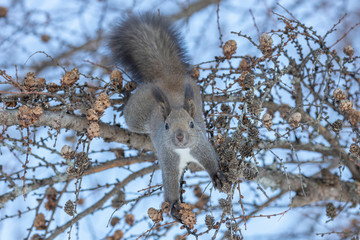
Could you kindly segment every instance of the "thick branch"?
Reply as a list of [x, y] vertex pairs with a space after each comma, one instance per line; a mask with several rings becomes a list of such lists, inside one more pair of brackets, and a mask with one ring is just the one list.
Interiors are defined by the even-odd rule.
[[[258, 168], [259, 171], [258, 176], [258, 182], [265, 187], [270, 187], [273, 189], [279, 189], [286, 192], [289, 191], [294, 191], [298, 194], [292, 199], [291, 207], [297, 207], [307, 205], [321, 201], [327, 200], [331, 200], [347, 202], [351, 202], [356, 204], [360, 203], [360, 196], [357, 183], [355, 182], [347, 182], [338, 180], [333, 184], [325, 184], [321, 179], [313, 177], [306, 177], [302, 175], [300, 180], [299, 175], [289, 173], [285, 174], [279, 170], [274, 170], [263, 168]], [[304, 189], [305, 196], [303, 193]]]
[[[100, 122], [100, 137], [109, 142], [119, 142], [138, 149], [153, 150], [153, 146], [152, 145], [149, 137], [145, 135], [141, 134], [133, 133], [126, 130], [113, 125], [107, 124]], [[62, 128], [69, 129], [73, 130], [77, 132], [83, 132], [88, 126], [88, 120], [84, 117], [76, 116], [64, 113], [64, 114], [57, 112], [44, 111], [40, 119], [33, 126], [47, 126], [55, 128]], [[3, 123], [7, 126], [20, 125], [20, 123], [17, 118], [17, 110], [0, 110], [1, 123]]]

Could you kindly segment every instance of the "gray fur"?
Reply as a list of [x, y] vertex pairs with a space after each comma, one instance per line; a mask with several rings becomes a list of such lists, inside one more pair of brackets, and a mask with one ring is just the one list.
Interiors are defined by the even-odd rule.
[[124, 108], [124, 116], [129, 129], [134, 132], [149, 134], [156, 150], [162, 171], [165, 200], [171, 203], [172, 215], [179, 220], [178, 210], [179, 192], [179, 179], [185, 169], [179, 169], [181, 159], [175, 149], [190, 149], [191, 156], [198, 161], [211, 177], [216, 188], [220, 188], [224, 179], [219, 169], [218, 157], [206, 137], [202, 108], [202, 102], [199, 88], [188, 74], [188, 64], [177, 32], [172, 28], [167, 20], [155, 15], [146, 14], [139, 17], [131, 17], [115, 28], [110, 41], [110, 45], [115, 59], [126, 67], [132, 74], [139, 85]]
[[172, 26], [167, 18], [163, 18], [159, 16], [148, 13], [140, 16], [132, 16], [115, 28], [111, 35], [109, 45], [112, 51], [114, 61], [121, 64], [131, 72], [136, 82], [151, 81], [156, 81], [165, 77], [170, 77], [174, 75], [184, 75], [188, 70], [189, 66], [187, 62], [188, 60], [182, 47], [182, 41], [178, 34]]

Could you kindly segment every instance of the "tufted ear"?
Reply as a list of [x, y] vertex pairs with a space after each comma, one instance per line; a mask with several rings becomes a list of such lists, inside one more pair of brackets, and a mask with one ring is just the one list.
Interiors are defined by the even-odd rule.
[[153, 96], [156, 101], [158, 105], [159, 111], [162, 116], [164, 121], [165, 121], [168, 116], [169, 115], [171, 110], [170, 105], [166, 96], [162, 90], [158, 87], [157, 86], [153, 86], [152, 88], [152, 92]]
[[191, 87], [190, 83], [186, 83], [185, 85], [185, 89], [184, 94], [185, 94], [184, 99], [184, 108], [189, 114], [192, 118], [194, 118], [196, 110], [196, 108], [194, 100], [194, 94], [192, 86]]

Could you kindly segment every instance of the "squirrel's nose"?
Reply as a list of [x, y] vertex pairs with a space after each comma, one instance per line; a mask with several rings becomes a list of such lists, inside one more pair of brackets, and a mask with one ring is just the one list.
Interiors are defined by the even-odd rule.
[[176, 139], [177, 138], [179, 142], [182, 142], [184, 138], [184, 137], [183, 133], [179, 133], [176, 135]]

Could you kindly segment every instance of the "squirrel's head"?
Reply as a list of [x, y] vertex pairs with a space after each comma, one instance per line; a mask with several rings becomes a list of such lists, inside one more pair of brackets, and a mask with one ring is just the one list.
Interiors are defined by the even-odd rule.
[[172, 109], [165, 94], [160, 88], [156, 87], [153, 88], [153, 95], [156, 100], [163, 121], [162, 132], [164, 142], [168, 142], [172, 144], [174, 148], [188, 148], [194, 145], [197, 140], [198, 142], [198, 135], [201, 130], [194, 120], [194, 117], [197, 109], [196, 108], [194, 100], [194, 94], [192, 86], [186, 82], [184, 90], [184, 102], [182, 107]]

